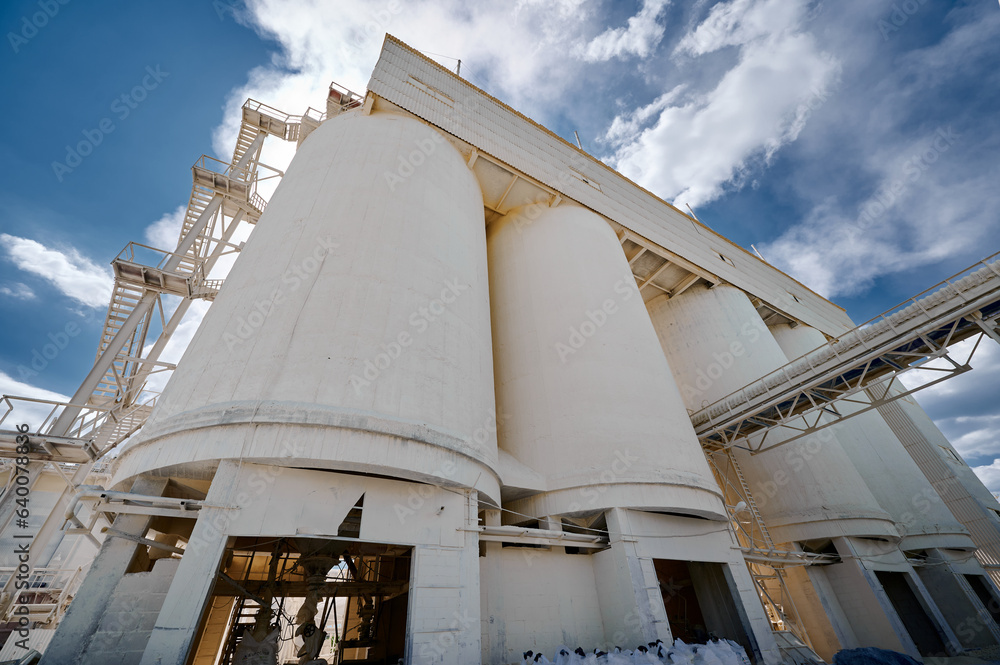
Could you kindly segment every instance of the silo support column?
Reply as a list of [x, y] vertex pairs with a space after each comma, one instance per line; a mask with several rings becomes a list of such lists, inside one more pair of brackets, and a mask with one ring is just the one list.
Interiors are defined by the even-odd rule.
[[482, 654], [479, 535], [472, 527], [478, 524], [477, 492], [469, 490], [467, 494], [464, 539], [462, 547], [432, 546], [416, 546], [413, 550], [413, 564], [408, 603], [407, 654], [406, 662], [415, 665], [434, 664], [455, 665], [473, 665], [481, 662]]
[[610, 548], [594, 555], [595, 571], [606, 640], [611, 644], [629, 646], [651, 642], [661, 638], [666, 644], [672, 641], [668, 620], [652, 559], [640, 558], [633, 539], [629, 536], [628, 515], [625, 509], [613, 508], [606, 511]]
[[[116, 587], [131, 566], [139, 547], [136, 542], [122, 538], [107, 537], [103, 544], [79, 590], [46, 650], [42, 660], [43, 665], [69, 665], [82, 662], [87, 654], [89, 642], [96, 632]], [[144, 536], [152, 518], [144, 515], [121, 515], [114, 521], [113, 528], [126, 533]], [[140, 476], [134, 481], [131, 491], [137, 494], [160, 496], [165, 488], [169, 479]]]
[[225, 508], [208, 506], [228, 506], [239, 475], [239, 463], [227, 460], [220, 463], [204, 502], [208, 505], [201, 510], [150, 637], [142, 657], [141, 665], [184, 665], [195, 638], [201, 618], [216, 580], [220, 561], [226, 546], [225, 524], [232, 518], [232, 511]]
[[849, 619], [852, 629], [862, 645], [871, 646], [903, 652], [919, 660], [921, 655], [895, 610], [890, 599], [873, 571], [865, 566], [857, 549], [850, 538], [840, 537], [832, 540], [836, 550], [845, 561], [841, 564], [826, 567], [831, 586], [837, 590], [837, 596]]
[[1000, 643], [1000, 628], [961, 575], [955, 571], [949, 562], [948, 556], [935, 549], [929, 549], [927, 554], [942, 561], [914, 569], [920, 581], [930, 594], [964, 648], [980, 648], [994, 646]]

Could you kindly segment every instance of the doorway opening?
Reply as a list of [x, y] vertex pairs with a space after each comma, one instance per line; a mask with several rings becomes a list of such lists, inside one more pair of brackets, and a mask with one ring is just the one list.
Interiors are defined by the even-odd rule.
[[969, 584], [976, 595], [990, 614], [995, 622], [1000, 626], [1000, 604], [992, 591], [992, 586], [987, 577], [982, 575], [967, 574], [963, 576]]
[[742, 645], [752, 659], [756, 650], [747, 630], [745, 616], [739, 605], [739, 596], [729, 578], [724, 564], [678, 560], [654, 559], [654, 565], [661, 591], [672, 635], [688, 643], [705, 643], [714, 637], [729, 639]]
[[904, 573], [888, 571], [874, 571], [876, 576], [910, 637], [922, 656], [946, 656], [947, 652], [937, 627], [925, 611]]
[[353, 540], [300, 538], [232, 537], [221, 562], [219, 573], [202, 618], [197, 638], [188, 659], [188, 665], [235, 665], [251, 655], [274, 654], [274, 663], [296, 663], [301, 658], [325, 658], [331, 665], [366, 664], [395, 664], [405, 656], [408, 594], [413, 549], [407, 546], [364, 543]]

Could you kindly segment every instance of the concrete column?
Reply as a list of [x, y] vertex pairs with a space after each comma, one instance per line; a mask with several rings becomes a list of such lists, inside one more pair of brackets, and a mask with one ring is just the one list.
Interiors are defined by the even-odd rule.
[[[130, 540], [108, 536], [104, 542], [85, 579], [46, 650], [41, 662], [45, 665], [70, 665], [81, 662], [87, 654], [88, 644], [95, 633], [116, 587], [128, 570], [140, 546]], [[142, 515], [121, 515], [114, 521], [113, 528], [126, 533], [144, 536], [152, 518]], [[169, 479], [140, 476], [134, 481], [131, 491], [136, 494], [160, 496], [165, 488]]]
[[660, 639], [667, 643], [672, 641], [668, 620], [652, 559], [640, 558], [633, 538], [629, 537], [628, 511], [623, 509], [610, 509], [606, 511], [610, 548], [594, 555], [595, 571], [606, 638], [609, 644], [630, 648]]
[[[206, 507], [201, 510], [186, 549], [165, 599], [142, 658], [141, 665], [184, 665], [199, 627], [201, 617], [217, 578], [219, 563], [226, 546], [227, 536], [214, 526], [221, 515], [225, 515], [227, 509]], [[205, 500], [206, 504], [224, 506], [232, 494], [234, 484], [238, 479], [239, 463], [227, 460], [220, 463]]]
[[873, 571], [869, 570], [860, 559], [858, 552], [849, 538], [835, 538], [834, 543], [837, 550], [845, 560], [842, 564], [827, 567], [828, 575], [856, 635], [859, 639], [859, 645], [875, 647], [903, 652], [920, 661], [921, 655], [897, 614], [890, 600]]
[[845, 639], [843, 629], [838, 620], [839, 605], [835, 608], [831, 606], [836, 604], [836, 596], [826, 589], [817, 589], [810, 578], [808, 567], [802, 566], [785, 568], [784, 573], [788, 591], [796, 607], [802, 626], [807, 633], [814, 651], [827, 662], [832, 662], [832, 658], [835, 653], [848, 645], [853, 645], [854, 641]]
[[[480, 557], [482, 637], [483, 642], [482, 657], [484, 663], [497, 663], [504, 662], [507, 650], [505, 613], [503, 568], [501, 561], [502, 542], [483, 542], [480, 546], [486, 556]], [[486, 526], [499, 526], [501, 522], [501, 510], [486, 510], [484, 522]]]
[[[463, 547], [431, 546], [418, 546], [414, 548], [410, 588], [409, 593], [406, 662], [415, 665], [443, 664], [452, 665], [473, 665], [481, 662], [482, 651], [479, 543], [477, 533], [471, 530], [465, 532]], [[469, 528], [477, 523], [477, 492], [468, 490], [465, 526]]]

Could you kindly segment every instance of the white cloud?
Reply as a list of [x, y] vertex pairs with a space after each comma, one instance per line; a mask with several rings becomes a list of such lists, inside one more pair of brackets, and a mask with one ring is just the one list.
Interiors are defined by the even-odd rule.
[[19, 300], [32, 300], [36, 298], [36, 295], [30, 287], [20, 282], [15, 282], [10, 285], [4, 285], [0, 286], [0, 295]]
[[[869, 166], [879, 174], [874, 192], [853, 209], [845, 210], [833, 199], [817, 204], [802, 222], [789, 228], [776, 240], [761, 246], [770, 262], [826, 297], [857, 294], [871, 287], [877, 277], [933, 263], [968, 250], [991, 228], [988, 210], [982, 204], [983, 192], [989, 191], [992, 175], [972, 174], [955, 179], [955, 170], [949, 162], [951, 147], [940, 137], [951, 135], [944, 127], [927, 130], [916, 138], [883, 147], [879, 155], [869, 159]], [[935, 143], [946, 148], [943, 152], [936, 151]], [[947, 235], [940, 232], [941, 228], [949, 228]], [[934, 163], [923, 162], [930, 155]]]
[[[416, 0], [405, 2], [366, 0], [352, 2], [249, 0], [243, 21], [259, 33], [278, 42], [279, 47], [270, 64], [250, 70], [247, 84], [233, 91], [227, 103], [225, 121], [212, 136], [216, 154], [229, 160], [240, 124], [240, 107], [248, 96], [293, 115], [302, 113], [310, 106], [325, 110], [325, 91], [331, 80], [356, 92], [364, 92], [387, 31], [452, 69], [460, 57], [462, 76], [531, 116], [560, 111], [551, 107], [551, 99], [579, 78], [573, 74], [583, 64], [565, 56], [594, 17], [584, 0], [522, 0], [516, 3], [468, 3], [461, 0]], [[295, 148], [272, 139], [265, 144], [265, 161], [281, 169], [289, 161]]]
[[645, 0], [638, 14], [629, 18], [625, 28], [609, 28], [585, 44], [578, 44], [573, 48], [574, 55], [588, 62], [600, 62], [631, 55], [643, 58], [648, 57], [662, 40], [665, 28], [657, 21], [670, 0]]
[[[159, 358], [163, 362], [177, 364], [196, 333], [204, 317], [208, 311], [211, 303], [203, 300], [195, 300], [191, 304], [187, 312], [167, 343]], [[147, 392], [162, 392], [168, 380], [172, 373], [168, 371], [157, 371], [148, 378], [145, 388]], [[144, 357], [148, 354], [151, 344], [144, 348]]]
[[64, 294], [87, 306], [98, 307], [107, 305], [111, 296], [113, 279], [109, 270], [99, 266], [72, 249], [61, 251], [49, 248], [33, 240], [0, 233], [0, 244], [6, 249], [14, 263], [22, 270], [35, 274], [50, 282]]
[[145, 238], [147, 243], [153, 247], [171, 252], [176, 248], [186, 212], [186, 204], [178, 207], [173, 211], [165, 214], [145, 230]]
[[805, 11], [804, 3], [785, 0], [733, 0], [714, 5], [706, 19], [680, 41], [674, 50], [674, 54], [688, 54], [696, 56], [713, 52], [728, 46], [737, 46], [796, 27], [802, 21]]
[[[13, 409], [4, 421], [4, 429], [12, 429], [15, 424], [28, 424], [31, 431], [36, 431], [49, 416], [53, 406], [49, 404], [45, 404], [15, 400], [10, 400]], [[36, 387], [18, 380], [0, 371], [0, 395], [23, 397], [60, 402], [68, 402], [70, 398], [61, 394]], [[0, 416], [8, 410], [7, 403], [0, 403]]]
[[972, 469], [987, 488], [996, 495], [1000, 490], [1000, 459], [994, 460], [992, 464], [974, 467]]
[[782, 29], [781, 33], [759, 36], [742, 45], [738, 61], [708, 93], [690, 94], [680, 100], [673, 90], [668, 103], [661, 97], [651, 107], [659, 112], [655, 124], [639, 129], [652, 114], [649, 106], [616, 119], [606, 138], [619, 145], [612, 164], [624, 174], [665, 198], [684, 204], [698, 205], [714, 199], [722, 194], [727, 183], [739, 185], [757, 161], [770, 159], [779, 148], [797, 138], [817, 100], [822, 100], [838, 80], [839, 66], [836, 60], [822, 52], [811, 35]]
[[[959, 90], [997, 89], [995, 55], [1000, 14], [977, 6], [952, 9], [946, 22], [952, 26], [941, 39], [922, 49], [907, 50], [894, 59], [882, 60], [882, 42], [853, 38], [843, 31], [835, 48], [842, 55], [852, 86], [829, 104], [826, 122], [804, 147], [799, 159], [813, 161], [806, 168], [810, 182], [790, 176], [791, 189], [799, 189], [812, 209], [773, 242], [758, 244], [769, 261], [827, 297], [856, 295], [870, 289], [878, 278], [961, 257], [969, 263], [991, 250], [979, 248], [994, 245], [998, 227], [995, 214], [996, 182], [1000, 170], [988, 146], [997, 124], [967, 111]], [[840, 186], [829, 187], [820, 183], [827, 178]], [[866, 8], [859, 4], [850, 11], [863, 14]], [[833, 190], [842, 200], [826, 194]]]

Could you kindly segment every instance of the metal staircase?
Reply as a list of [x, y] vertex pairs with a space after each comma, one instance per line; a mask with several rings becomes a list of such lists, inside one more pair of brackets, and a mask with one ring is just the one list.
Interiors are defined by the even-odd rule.
[[[779, 644], [793, 645], [811, 655], [805, 661], [823, 662], [812, 651], [808, 636], [789, 593], [783, 572], [784, 567], [792, 565], [812, 565], [835, 561], [825, 555], [808, 553], [776, 548], [769, 532], [759, 512], [757, 504], [732, 449], [728, 448], [705, 453], [723, 491], [733, 530], [740, 545], [747, 568], [777, 639], [783, 633], [786, 639], [778, 639]], [[790, 632], [794, 639], [787, 639]]]
[[[262, 179], [279, 177], [284, 174], [260, 162], [263, 141], [268, 135], [299, 142], [302, 116], [292, 116], [250, 99], [243, 105], [241, 126], [230, 164], [203, 155], [192, 167], [192, 188], [176, 248], [169, 252], [130, 242], [112, 263], [116, 281], [105, 319], [94, 365], [70, 400], [64, 402], [0, 395], [0, 441], [0, 458], [28, 457], [34, 475], [47, 464], [76, 463], [72, 477], [63, 476], [68, 484], [34, 539], [29, 565], [34, 569], [47, 564], [46, 546], [64, 527], [66, 507], [79, 486], [86, 482], [94, 462], [141, 429], [155, 406], [157, 394], [146, 389], [147, 380], [153, 373], [173, 370], [174, 366], [158, 359], [194, 299], [214, 300], [223, 280], [209, 278], [218, 258], [242, 249], [230, 241], [241, 222], [256, 223], [267, 205], [256, 189]], [[19, 413], [43, 405], [51, 407], [49, 413], [29, 434], [30, 453], [18, 453], [16, 426], [26, 421]], [[0, 591], [0, 621], [9, 613], [12, 577]], [[307, 112], [310, 131], [327, 118], [310, 108]], [[181, 298], [168, 319], [162, 299], [165, 295]], [[347, 104], [358, 106], [358, 96], [350, 93]], [[151, 345], [146, 340], [158, 326], [159, 334]], [[257, 177], [261, 167], [273, 172], [266, 178]]]

